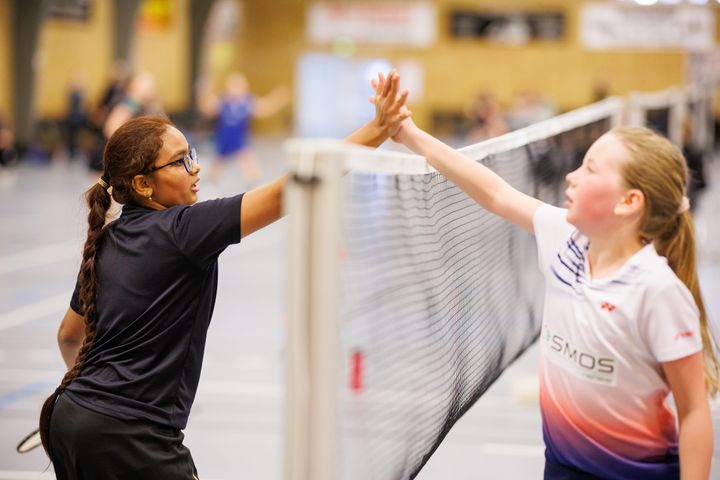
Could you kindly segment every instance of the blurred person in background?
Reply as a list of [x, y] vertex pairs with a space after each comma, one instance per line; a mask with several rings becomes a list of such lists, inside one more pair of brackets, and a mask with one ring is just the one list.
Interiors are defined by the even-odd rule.
[[142, 72], [135, 75], [130, 79], [124, 96], [110, 111], [103, 125], [103, 131], [106, 138], [110, 138], [115, 131], [122, 125], [129, 120], [136, 117], [147, 115], [160, 115], [164, 113], [157, 95], [156, 84], [154, 76], [148, 72]]
[[598, 102], [610, 96], [611, 88], [610, 83], [607, 79], [602, 77], [599, 77], [594, 80], [592, 87], [592, 102]]
[[103, 170], [102, 158], [107, 139], [123, 124], [132, 118], [144, 115], [155, 115], [164, 113], [157, 96], [154, 76], [146, 71], [131, 76], [124, 90], [120, 79], [117, 84], [111, 82], [104, 95], [100, 106], [93, 115], [96, 122], [101, 122], [96, 126], [97, 132], [97, 144], [90, 159], [89, 166], [90, 170], [96, 173]]
[[85, 88], [85, 82], [81, 73], [76, 73], [70, 81], [68, 85], [67, 102], [67, 110], [64, 123], [67, 142], [67, 149], [69, 160], [74, 160], [78, 154], [79, 140], [82, 131], [86, 128], [88, 119], [87, 112], [87, 106]]
[[683, 139], [682, 152], [685, 157], [687, 162], [689, 178], [688, 185], [688, 194], [691, 209], [695, 209], [703, 191], [707, 186], [704, 164], [705, 151], [696, 144], [693, 137], [693, 123], [691, 115], [686, 115], [683, 125]]
[[117, 60], [113, 65], [110, 71], [108, 82], [104, 90], [101, 98], [91, 114], [91, 122], [102, 130], [102, 126], [113, 107], [122, 100], [125, 94], [125, 90], [130, 79], [130, 73], [129, 68], [126, 62], [122, 60]]
[[264, 118], [275, 114], [287, 105], [290, 99], [289, 89], [284, 86], [276, 87], [268, 96], [258, 97], [251, 94], [247, 79], [242, 73], [234, 72], [226, 78], [223, 92], [220, 96], [214, 95], [207, 81], [203, 78], [198, 85], [198, 108], [203, 115], [209, 118], [214, 118], [216, 123], [215, 130], [216, 161], [212, 163], [208, 178], [216, 184], [220, 181], [226, 165], [229, 161], [236, 161], [240, 167], [247, 187], [251, 188], [262, 182], [262, 171], [255, 154], [250, 147], [250, 126], [252, 118]]
[[13, 132], [0, 115], [0, 187], [10, 186], [13, 182], [14, 178], [7, 169], [16, 160], [16, 153], [14, 147], [14, 136]]
[[92, 172], [102, 171], [102, 159], [103, 151], [106, 141], [103, 131], [104, 124], [110, 112], [116, 104], [120, 102], [124, 96], [126, 87], [129, 80], [129, 69], [126, 62], [122, 60], [117, 60], [111, 68], [108, 82], [104, 89], [100, 100], [93, 108], [89, 115], [88, 128], [95, 142], [89, 151], [88, 166]]
[[519, 94], [507, 114], [507, 119], [508, 125], [511, 130], [516, 130], [539, 122], [554, 117], [557, 113], [557, 108], [553, 105], [538, 92], [534, 90], [526, 90]]
[[489, 92], [483, 92], [476, 97], [468, 107], [466, 111], [466, 115], [470, 122], [470, 127], [468, 135], [468, 141], [472, 144], [480, 142], [484, 140], [502, 135], [509, 131], [508, 125], [505, 119], [501, 108], [494, 95]]

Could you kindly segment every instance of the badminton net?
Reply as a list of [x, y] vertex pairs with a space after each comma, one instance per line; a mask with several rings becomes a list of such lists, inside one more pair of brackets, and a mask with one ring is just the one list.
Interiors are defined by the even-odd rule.
[[[286, 195], [290, 219], [290, 298], [286, 479], [414, 479], [458, 419], [482, 396], [503, 371], [535, 341], [540, 330], [543, 285], [536, 264], [534, 241], [529, 234], [486, 211], [417, 156], [357, 148], [331, 142], [297, 141], [288, 146], [293, 182]], [[620, 121], [622, 102], [613, 98], [461, 150], [465, 155], [488, 166], [516, 188], [552, 204], [561, 203], [565, 174], [578, 166], [591, 142]]]

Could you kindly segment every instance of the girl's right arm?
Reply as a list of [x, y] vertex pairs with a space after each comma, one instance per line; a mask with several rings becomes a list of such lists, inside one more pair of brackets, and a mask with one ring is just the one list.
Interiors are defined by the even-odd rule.
[[[409, 117], [410, 113], [405, 106], [408, 96], [407, 92], [398, 93], [400, 79], [398, 74], [392, 71], [387, 79], [380, 73], [378, 84], [378, 92], [373, 101], [376, 108], [375, 118], [345, 138], [346, 142], [372, 147], [376, 147], [397, 133], [403, 120]], [[241, 237], [244, 237], [274, 222], [282, 217], [283, 195], [284, 188], [287, 181], [287, 174], [270, 183], [245, 193], [241, 206]]]
[[534, 234], [533, 217], [536, 209], [543, 204], [540, 200], [520, 192], [487, 167], [466, 157], [417, 127], [411, 119], [405, 119], [400, 130], [393, 138], [420, 155], [425, 156], [429, 164], [473, 198], [483, 208], [523, 228], [529, 232]]

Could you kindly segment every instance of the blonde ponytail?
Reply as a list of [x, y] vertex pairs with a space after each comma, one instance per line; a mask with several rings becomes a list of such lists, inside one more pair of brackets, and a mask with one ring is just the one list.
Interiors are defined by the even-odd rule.
[[692, 215], [685, 207], [688, 176], [686, 161], [679, 149], [668, 140], [646, 128], [632, 127], [621, 127], [610, 130], [629, 151], [631, 159], [623, 165], [623, 176], [628, 187], [642, 191], [645, 197], [646, 207], [640, 228], [640, 236], [654, 244], [658, 253], [666, 258], [671, 268], [692, 294], [700, 314], [700, 329], [704, 353], [707, 391], [714, 396], [720, 388], [720, 363], [717, 356], [717, 345], [711, 332], [697, 274], [697, 253]]
[[658, 253], [666, 258], [669, 265], [678, 277], [686, 286], [691, 293], [699, 310], [700, 330], [704, 353], [706, 384], [709, 394], [715, 396], [720, 388], [720, 363], [717, 357], [717, 346], [712, 335], [698, 280], [694, 226], [691, 213], [688, 211], [677, 215], [677, 230], [666, 239], [656, 239], [655, 244]]

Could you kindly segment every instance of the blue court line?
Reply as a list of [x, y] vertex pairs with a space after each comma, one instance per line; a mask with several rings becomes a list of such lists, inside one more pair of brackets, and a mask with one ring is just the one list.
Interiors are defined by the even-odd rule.
[[54, 384], [48, 381], [44, 381], [42, 382], [37, 382], [26, 385], [20, 388], [1, 395], [0, 396], [0, 410], [8, 407], [14, 403], [27, 397], [32, 396], [40, 392], [48, 390], [48, 387], [52, 387]]

